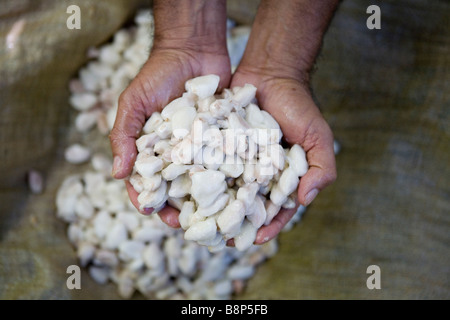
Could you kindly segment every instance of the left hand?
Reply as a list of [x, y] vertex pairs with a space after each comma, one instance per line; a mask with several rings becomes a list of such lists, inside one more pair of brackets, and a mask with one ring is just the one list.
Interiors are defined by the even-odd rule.
[[[241, 65], [233, 76], [231, 86], [242, 86], [246, 83], [251, 83], [257, 87], [257, 97], [260, 108], [270, 113], [280, 125], [285, 141], [291, 144], [298, 144], [305, 150], [310, 170], [300, 179], [298, 190], [298, 204], [309, 205], [321, 190], [335, 181], [336, 177], [336, 169], [333, 145], [334, 138], [331, 130], [314, 101], [307, 85], [293, 78], [278, 76], [273, 72]], [[282, 229], [295, 213], [296, 209], [282, 209], [269, 225], [263, 226], [258, 230], [255, 244], [262, 244], [276, 237]]]

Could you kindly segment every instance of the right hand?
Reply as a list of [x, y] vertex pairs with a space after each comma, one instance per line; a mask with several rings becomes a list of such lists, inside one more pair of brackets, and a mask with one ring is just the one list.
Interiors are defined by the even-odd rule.
[[[211, 74], [216, 74], [220, 76], [219, 90], [229, 86], [231, 75], [230, 61], [226, 50], [214, 51], [210, 50], [207, 52], [197, 51], [187, 48], [175, 48], [167, 47], [162, 43], [155, 42], [150, 57], [138, 74], [120, 96], [117, 114], [113, 129], [110, 134], [110, 139], [114, 162], [113, 167], [113, 177], [117, 179], [124, 179], [131, 175], [137, 153], [136, 142], [146, 121], [154, 111], [159, 111], [173, 99], [182, 95], [184, 91], [184, 84], [186, 80], [202, 75]], [[168, 206], [159, 212], [164, 222], [173, 227], [179, 227], [178, 216], [178, 211]], [[139, 211], [139, 204], [137, 200], [138, 194], [127, 180], [125, 181], [130, 200]], [[140, 213], [151, 214], [151, 209]]]

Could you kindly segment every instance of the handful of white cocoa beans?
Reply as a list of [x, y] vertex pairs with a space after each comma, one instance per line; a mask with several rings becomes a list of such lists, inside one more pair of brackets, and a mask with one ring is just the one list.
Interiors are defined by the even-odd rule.
[[220, 79], [218, 75], [205, 75], [186, 81], [184, 95], [170, 102], [161, 112], [154, 112], [144, 125], [142, 134], [136, 142], [138, 153], [130, 182], [139, 195], [140, 210], [153, 207], [156, 212], [168, 204], [180, 210], [179, 223], [185, 231], [184, 238], [205, 246], [213, 253], [225, 248], [227, 240], [233, 239], [237, 249], [243, 251], [251, 247], [255, 240], [257, 231], [262, 225], [268, 225], [281, 209], [296, 207], [296, 192], [300, 178], [309, 170], [304, 150], [298, 144], [284, 149], [281, 143], [282, 134], [279, 124], [269, 113], [259, 108], [255, 97], [257, 88], [250, 84], [216, 93]]

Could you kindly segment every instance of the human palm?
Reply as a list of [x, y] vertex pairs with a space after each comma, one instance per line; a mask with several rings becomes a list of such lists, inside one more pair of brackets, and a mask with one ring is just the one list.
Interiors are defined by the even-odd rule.
[[[312, 98], [309, 88], [303, 83], [293, 78], [281, 76], [277, 76], [276, 72], [269, 72], [264, 69], [252, 68], [241, 65], [231, 79], [231, 87], [242, 86], [246, 83], [250, 83], [258, 87], [256, 96], [260, 107], [268, 112], [277, 120], [283, 133], [284, 140], [289, 144], [299, 144], [305, 150], [309, 166], [309, 170], [300, 180], [297, 197], [297, 205], [309, 205], [321, 190], [333, 182], [336, 178], [336, 171], [333, 147], [333, 135], [330, 128]], [[276, 236], [291, 218], [298, 208], [293, 209], [282, 209], [269, 225], [261, 227], [258, 232], [255, 243], [260, 244], [268, 241]]]
[[[130, 175], [137, 155], [136, 140], [139, 136], [145, 122], [153, 112], [159, 111], [172, 100], [183, 93], [186, 80], [205, 74], [216, 74], [220, 76], [219, 90], [229, 86], [231, 75], [230, 61], [226, 51], [210, 53], [198, 52], [187, 50], [162, 49], [156, 48], [152, 52], [148, 60], [139, 73], [121, 95], [119, 99], [119, 107], [114, 126], [110, 134], [110, 138], [114, 160], [114, 169], [113, 176], [118, 179], [124, 179]], [[178, 227], [178, 211], [168, 206], [159, 212], [162, 219], [171, 226]], [[127, 180], [126, 185], [130, 199], [136, 208], [140, 208], [137, 199], [138, 194]], [[146, 209], [142, 214], [150, 214], [152, 210]]]

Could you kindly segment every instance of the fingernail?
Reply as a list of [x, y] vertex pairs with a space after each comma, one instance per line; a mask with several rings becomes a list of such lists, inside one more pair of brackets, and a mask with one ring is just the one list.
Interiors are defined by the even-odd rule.
[[119, 156], [115, 156], [113, 161], [112, 176], [115, 177], [115, 176], [120, 169], [122, 162], [121, 158]]
[[155, 210], [152, 208], [144, 208], [143, 210], [143, 214], [146, 215], [152, 214], [151, 213]]
[[255, 241], [256, 244], [262, 244], [266, 243], [270, 240], [272, 239], [268, 236], [263, 236], [265, 237], [257, 237]]
[[313, 189], [307, 193], [305, 197], [305, 206], [308, 206], [315, 198], [318, 195], [319, 191], [318, 189]]

